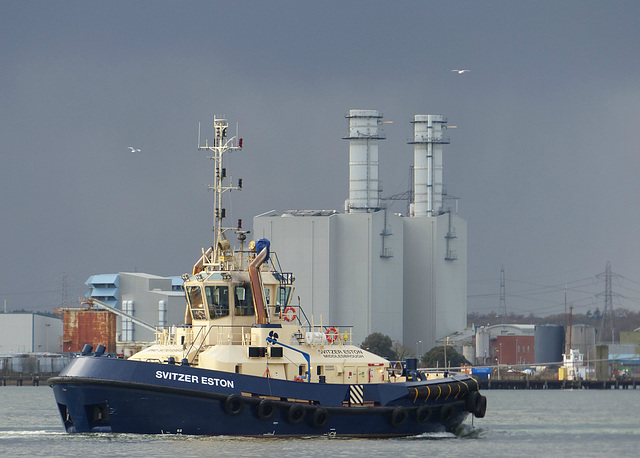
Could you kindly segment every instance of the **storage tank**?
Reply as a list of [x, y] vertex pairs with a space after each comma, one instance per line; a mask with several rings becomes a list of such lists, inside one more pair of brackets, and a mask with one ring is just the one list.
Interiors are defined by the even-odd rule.
[[579, 350], [586, 360], [594, 359], [595, 354], [596, 332], [595, 327], [587, 325], [580, 324], [572, 326], [566, 330], [566, 338], [568, 342], [571, 338], [570, 349], [574, 349]]
[[475, 355], [476, 359], [475, 364], [486, 364], [487, 360], [490, 356], [489, 350], [490, 334], [487, 328], [482, 327], [477, 330], [476, 335], [476, 353]]
[[534, 359], [536, 364], [560, 363], [564, 360], [562, 356], [564, 349], [564, 329], [562, 326], [549, 324], [536, 326], [535, 330]]

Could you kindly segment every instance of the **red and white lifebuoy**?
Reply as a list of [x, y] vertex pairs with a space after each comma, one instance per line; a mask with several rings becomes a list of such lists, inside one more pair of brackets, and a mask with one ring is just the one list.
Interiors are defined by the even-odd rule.
[[292, 307], [286, 307], [283, 313], [283, 317], [285, 321], [290, 322], [296, 319], [296, 313], [294, 308]]
[[332, 343], [336, 341], [337, 340], [339, 335], [337, 329], [334, 327], [329, 327], [326, 332], [325, 335], [328, 343]]

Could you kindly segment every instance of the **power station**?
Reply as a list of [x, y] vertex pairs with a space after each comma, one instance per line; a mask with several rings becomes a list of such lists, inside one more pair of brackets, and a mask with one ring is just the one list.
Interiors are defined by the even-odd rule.
[[343, 138], [349, 141], [349, 191], [343, 214], [335, 210], [292, 210], [277, 214], [271, 213], [254, 217], [253, 224], [255, 236], [270, 239], [277, 252], [280, 262], [297, 274], [296, 291], [304, 307], [327, 322], [355, 325], [353, 340], [361, 343], [369, 333], [380, 332], [412, 348], [418, 343], [425, 352], [444, 338], [465, 328], [467, 311], [467, 223], [444, 204], [442, 146], [450, 142], [445, 135], [447, 120], [441, 115], [415, 115], [412, 120], [414, 135], [409, 143], [414, 147], [413, 186], [409, 215], [390, 214], [381, 196], [378, 161], [378, 143], [385, 138], [381, 133], [382, 115], [376, 110], [360, 110], [348, 112], [348, 134]]

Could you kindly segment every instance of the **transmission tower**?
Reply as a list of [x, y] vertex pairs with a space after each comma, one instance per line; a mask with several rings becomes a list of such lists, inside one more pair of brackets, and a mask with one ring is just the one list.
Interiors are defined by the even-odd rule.
[[506, 310], [505, 287], [505, 274], [504, 267], [502, 264], [501, 268], [500, 279], [500, 292], [499, 313], [501, 317], [502, 323], [503, 325], [506, 321], [507, 312]]
[[613, 295], [618, 296], [618, 295], [612, 292], [612, 279], [620, 276], [612, 272], [609, 260], [606, 265], [605, 272], [595, 275], [599, 279], [604, 279], [605, 283], [605, 292], [596, 294], [596, 297], [604, 297], [604, 310], [602, 314], [602, 319], [599, 330], [599, 342], [602, 343], [605, 341], [604, 337], [604, 333], [606, 326], [606, 320], [609, 319], [611, 335], [610, 333], [610, 342], [613, 343], [615, 338], [614, 329]]

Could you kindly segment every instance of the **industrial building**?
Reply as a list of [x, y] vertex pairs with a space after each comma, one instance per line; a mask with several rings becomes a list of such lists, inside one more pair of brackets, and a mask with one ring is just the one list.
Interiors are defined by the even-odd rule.
[[445, 202], [442, 146], [450, 142], [445, 135], [447, 120], [441, 115], [415, 115], [412, 121], [414, 134], [409, 144], [413, 145], [414, 158], [412, 195], [409, 215], [390, 214], [381, 195], [378, 165], [378, 143], [385, 138], [381, 131], [382, 115], [376, 110], [351, 110], [346, 116], [349, 123], [348, 134], [343, 138], [349, 141], [349, 191], [343, 214], [335, 210], [291, 210], [280, 214], [268, 213], [254, 218], [253, 227], [256, 238], [268, 238], [282, 265], [296, 273], [296, 295], [300, 297], [302, 306], [323, 322], [354, 326], [353, 339], [357, 344], [372, 332], [380, 332], [413, 348], [418, 342], [426, 352], [447, 336], [465, 328], [467, 311], [467, 224]]
[[62, 319], [38, 313], [27, 313], [15, 312], [13, 313], [4, 313], [0, 314], [0, 353], [4, 354], [11, 353], [56, 353], [61, 351], [61, 342], [63, 327]]
[[[133, 272], [122, 272], [115, 274], [101, 274], [92, 276], [84, 283], [90, 288], [87, 297], [97, 299], [153, 327], [160, 327], [180, 324], [184, 323], [185, 298], [180, 277], [164, 277], [143, 273]], [[154, 333], [150, 330], [143, 327], [126, 317], [116, 316], [116, 341], [121, 342], [152, 342], [155, 338]]]

